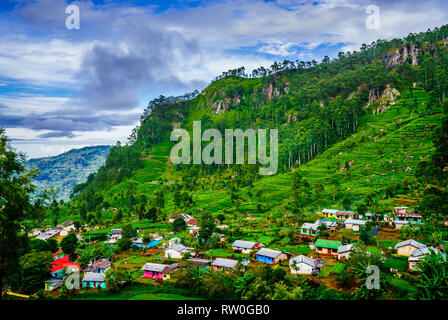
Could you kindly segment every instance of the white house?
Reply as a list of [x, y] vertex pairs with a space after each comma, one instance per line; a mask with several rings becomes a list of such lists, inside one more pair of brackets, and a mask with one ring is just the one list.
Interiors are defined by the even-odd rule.
[[317, 268], [315, 260], [306, 256], [302, 255], [301, 255], [290, 259], [289, 263], [291, 274], [310, 275], [317, 270]]
[[348, 260], [349, 257], [352, 251], [353, 245], [354, 244], [349, 244], [345, 245], [342, 245], [338, 247], [337, 252], [337, 259], [339, 260], [343, 259]]
[[397, 250], [397, 254], [402, 256], [406, 256], [410, 257], [414, 251], [418, 249], [422, 249], [426, 248], [426, 245], [420, 243], [412, 239], [408, 239], [410, 240], [403, 241], [395, 245], [395, 249]]
[[165, 258], [181, 259], [185, 253], [190, 252], [191, 256], [194, 256], [194, 249], [192, 248], [187, 247], [181, 244], [177, 244], [173, 246], [171, 246], [165, 249]]
[[234, 252], [239, 252], [245, 254], [251, 254], [249, 253], [253, 250], [259, 249], [261, 246], [261, 244], [256, 242], [247, 241], [241, 240], [237, 240], [232, 244], [232, 248]]
[[351, 219], [346, 219], [345, 222], [346, 229], [357, 231], [368, 222], [367, 220]]
[[[411, 255], [408, 259], [408, 266], [410, 271], [418, 271], [417, 267], [420, 262], [420, 260], [424, 258], [425, 256], [430, 254], [430, 251], [428, 247], [425, 247], [421, 249], [414, 250]], [[437, 254], [437, 253], [439, 253], [438, 249], [432, 248], [433, 252]], [[442, 253], [443, 258], [446, 259], [446, 255]]]

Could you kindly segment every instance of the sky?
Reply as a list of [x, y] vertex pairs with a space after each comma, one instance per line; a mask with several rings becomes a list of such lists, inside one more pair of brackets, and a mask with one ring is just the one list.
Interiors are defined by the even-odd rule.
[[[269, 67], [274, 61], [293, 60], [321, 60], [326, 55], [334, 59], [339, 52], [358, 50], [363, 43], [369, 44], [378, 39], [389, 39], [405, 36], [411, 32], [421, 32], [448, 23], [448, 8], [444, 0], [415, 1], [351, 0], [308, 1], [284, 0], [271, 1], [255, 0], [240, 1], [232, 0], [211, 1], [197, 0], [144, 1], [140, 0], [93, 0], [77, 1], [55, 0], [0, 0], [0, 127], [4, 127], [13, 147], [30, 158], [57, 155], [70, 149], [93, 145], [114, 144], [118, 141], [125, 143], [132, 130], [138, 123], [142, 112], [150, 100], [161, 95], [177, 95], [204, 89], [214, 77], [227, 70], [243, 66], [249, 71], [260, 66]], [[66, 20], [73, 21], [66, 9], [70, 4], [79, 8], [79, 29], [66, 28]]]

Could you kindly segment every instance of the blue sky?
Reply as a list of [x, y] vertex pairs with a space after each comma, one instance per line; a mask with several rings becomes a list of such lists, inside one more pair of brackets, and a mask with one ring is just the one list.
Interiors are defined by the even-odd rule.
[[[121, 1], [103, 0], [68, 1], [64, 0], [2, 0], [0, 4], [0, 126], [5, 128], [13, 146], [31, 157], [55, 155], [72, 148], [101, 144], [113, 144], [118, 140], [125, 142], [149, 100], [160, 95], [177, 95], [197, 89], [201, 91], [215, 76], [228, 69], [243, 66], [248, 70], [261, 66], [269, 67], [274, 61], [293, 60], [321, 60], [326, 54], [334, 59], [339, 51], [357, 50], [362, 43], [370, 43], [378, 38], [389, 39], [440, 26], [447, 22], [448, 14], [445, 3], [441, 0], [419, 1], [414, 0], [404, 1], [337, 0], [315, 1], [279, 0], [275, 1], [251, 0], [244, 1], [230, 0], [213, 1], [193, 0], [150, 1], [136, 0]], [[65, 28], [66, 8], [70, 3], [79, 6], [81, 29], [69, 30]], [[380, 28], [366, 29], [366, 7], [376, 5], [380, 11]]]

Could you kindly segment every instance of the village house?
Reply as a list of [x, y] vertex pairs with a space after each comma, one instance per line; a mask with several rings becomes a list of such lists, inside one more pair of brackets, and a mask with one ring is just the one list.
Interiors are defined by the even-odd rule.
[[359, 231], [361, 227], [362, 227], [368, 222], [367, 220], [351, 219], [346, 219], [345, 221], [345, 225], [346, 229], [352, 230], [355, 231]]
[[189, 258], [191, 259], [187, 259], [192, 262], [193, 265], [197, 267], [202, 269], [205, 273], [207, 267], [210, 266], [213, 262], [212, 260], [197, 258]]
[[407, 207], [395, 207], [393, 211], [394, 218], [394, 222], [396, 227], [396, 229], [400, 229], [405, 226], [410, 225], [422, 225], [422, 216], [415, 211], [409, 211]]
[[323, 239], [317, 239], [316, 243], [315, 244], [315, 248], [318, 253], [322, 255], [328, 255], [337, 256], [338, 252], [338, 248], [343, 244], [339, 241]]
[[62, 229], [63, 228], [57, 227], [50, 229], [45, 232], [39, 234], [36, 238], [36, 239], [43, 240], [47, 241], [46, 240], [59, 236]]
[[319, 270], [319, 262], [315, 260], [304, 255], [300, 255], [290, 259], [289, 263], [290, 269], [291, 274], [308, 275], [314, 275], [318, 274]]
[[335, 218], [339, 220], [344, 220], [348, 218], [356, 219], [359, 218], [359, 215], [352, 211], [346, 211], [334, 209], [323, 209], [321, 213], [322, 213], [325, 218]]
[[[408, 267], [410, 271], [418, 271], [418, 266], [421, 261], [425, 256], [430, 254], [431, 253], [428, 247], [425, 247], [420, 249], [414, 250], [408, 259]], [[436, 248], [431, 248], [432, 250], [435, 254], [439, 253], [439, 250], [435, 249]], [[442, 256], [444, 260], [446, 260], [446, 256], [443, 252]]]
[[82, 287], [86, 289], [106, 289], [105, 275], [104, 273], [86, 272], [82, 280]]
[[324, 225], [326, 225], [328, 231], [335, 231], [337, 227], [337, 223], [335, 221], [320, 219], [322, 220], [319, 220], [314, 223], [305, 223], [301, 226], [300, 231], [300, 236], [303, 237], [307, 237], [312, 238], [317, 236], [318, 234], [318, 230], [319, 226]]
[[285, 260], [288, 258], [286, 254], [280, 251], [271, 249], [263, 248], [256, 252], [256, 260], [262, 262], [270, 264], [275, 264]]
[[375, 213], [366, 213], [365, 216], [365, 218], [369, 221], [377, 222], [383, 220], [384, 218], [383, 216]]
[[86, 268], [85, 272], [101, 273], [105, 273], [111, 266], [112, 264], [110, 260], [104, 258], [93, 262]]
[[212, 267], [214, 271], [219, 270], [233, 269], [237, 266], [238, 262], [237, 260], [221, 258], [217, 258], [213, 261], [212, 266]]
[[198, 235], [199, 231], [201, 228], [201, 227], [193, 225], [194, 226], [189, 226], [188, 229], [189, 229], [189, 233], [192, 234], [193, 237], [196, 237]]
[[261, 244], [256, 242], [247, 241], [241, 240], [237, 240], [233, 242], [232, 247], [233, 251], [237, 253], [248, 254], [253, 250], [256, 250], [261, 248]]
[[353, 248], [353, 244], [345, 244], [347, 245], [342, 245], [338, 247], [337, 252], [337, 259], [340, 260], [348, 260]]
[[403, 241], [395, 245], [395, 249], [397, 250], [397, 254], [403, 256], [411, 256], [414, 251], [418, 249], [422, 249], [426, 248], [426, 245], [420, 243], [412, 239], [408, 239], [410, 240]]
[[122, 238], [122, 229], [112, 229], [111, 232], [108, 233], [108, 240], [105, 242], [111, 245], [113, 245], [119, 240]]
[[[67, 274], [80, 271], [80, 267], [79, 264], [70, 261], [69, 259], [69, 255], [63, 256], [65, 257], [55, 259], [51, 264], [50, 267], [50, 271], [52, 278], [60, 279], [62, 278]], [[58, 257], [57, 254], [56, 257]]]
[[147, 263], [140, 269], [143, 270], [143, 278], [150, 278], [156, 280], [166, 280], [170, 279], [170, 276], [179, 265], [180, 264], [175, 264], [169, 265], [153, 263]]
[[189, 252], [191, 256], [194, 256], [194, 249], [192, 248], [187, 247], [181, 244], [176, 244], [176, 245], [168, 247], [165, 250], [165, 258], [181, 259], [185, 253]]
[[68, 235], [70, 232], [75, 230], [76, 229], [74, 224], [73, 222], [69, 220], [62, 223], [57, 227], [61, 227], [60, 236], [64, 237]]
[[176, 219], [181, 218], [184, 220], [187, 225], [188, 226], [192, 226], [196, 225], [197, 221], [193, 216], [186, 214], [177, 214], [179, 215], [174, 215], [170, 217], [169, 218], [168, 222], [171, 223], [173, 223]]
[[44, 286], [44, 290], [47, 291], [52, 291], [62, 286], [63, 284], [63, 280], [61, 279], [52, 279], [45, 281]]

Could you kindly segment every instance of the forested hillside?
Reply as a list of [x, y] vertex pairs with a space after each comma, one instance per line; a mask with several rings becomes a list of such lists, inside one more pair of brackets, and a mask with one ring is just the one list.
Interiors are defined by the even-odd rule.
[[[250, 214], [281, 218], [294, 215], [298, 220], [324, 206], [351, 208], [366, 207], [369, 211], [388, 212], [392, 206], [400, 204], [418, 207], [426, 189], [426, 180], [421, 178], [422, 162], [430, 161], [435, 149], [434, 134], [441, 125], [444, 111], [447, 107], [448, 76], [447, 25], [433, 30], [389, 41], [379, 40], [369, 45], [363, 45], [359, 51], [340, 53], [337, 59], [332, 60], [326, 57], [319, 64], [315, 61], [285, 61], [273, 64], [270, 69], [259, 68], [249, 74], [242, 68], [226, 71], [202, 91], [178, 97], [161, 97], [150, 102], [141, 117], [140, 124], [132, 132], [129, 144], [112, 146], [105, 164], [83, 184], [74, 189], [74, 201], [62, 212], [92, 224], [124, 219], [160, 220], [176, 212], [196, 213], [198, 209], [208, 209], [213, 215], [223, 214], [234, 220]], [[169, 141], [169, 134], [175, 126], [192, 130], [192, 121], [202, 121], [202, 129], [215, 128], [221, 131], [227, 128], [279, 128], [279, 173], [272, 177], [259, 177], [257, 165], [172, 165], [169, 160], [169, 151], [174, 144]], [[102, 215], [102, 208], [119, 207], [119, 217], [109, 211]], [[443, 171], [444, 163], [439, 161], [439, 165]]]
[[36, 192], [40, 193], [46, 189], [54, 189], [57, 199], [67, 201], [71, 192], [76, 185], [87, 181], [87, 177], [92, 173], [97, 171], [105, 163], [110, 147], [111, 146], [93, 146], [80, 149], [73, 149], [57, 156], [41, 158], [31, 159], [27, 161], [27, 166], [33, 166], [39, 169], [39, 175], [34, 179], [34, 183], [37, 187]]

